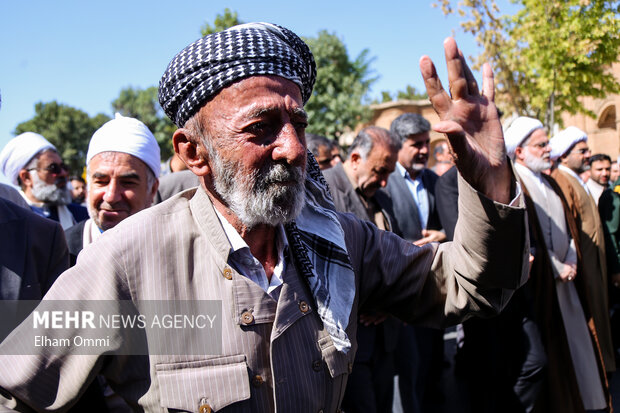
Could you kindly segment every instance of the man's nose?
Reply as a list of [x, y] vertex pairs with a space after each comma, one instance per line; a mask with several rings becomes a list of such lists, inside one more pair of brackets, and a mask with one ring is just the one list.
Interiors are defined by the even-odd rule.
[[117, 202], [121, 199], [121, 186], [116, 183], [113, 179], [106, 187], [103, 199], [106, 202], [110, 204]]
[[276, 144], [272, 156], [274, 160], [286, 160], [290, 165], [299, 166], [305, 163], [306, 155], [306, 148], [303, 142], [303, 138], [291, 123], [284, 125], [277, 137], [275, 142]]

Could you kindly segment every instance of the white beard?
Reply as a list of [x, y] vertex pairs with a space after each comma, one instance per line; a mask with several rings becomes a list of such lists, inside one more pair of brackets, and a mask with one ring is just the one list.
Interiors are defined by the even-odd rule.
[[551, 168], [552, 162], [548, 160], [543, 160], [545, 159], [533, 156], [530, 152], [526, 150], [525, 153], [525, 157], [524, 162], [528, 168], [534, 172], [539, 173], [547, 169]]
[[[238, 162], [222, 160], [218, 150], [210, 151], [210, 159], [213, 172], [213, 179], [216, 191], [228, 205], [228, 206], [248, 228], [252, 228], [259, 224], [266, 224], [274, 226], [288, 222], [296, 218], [305, 204], [305, 171], [300, 167], [293, 167], [285, 163], [271, 163], [259, 171], [247, 172]], [[295, 185], [283, 185], [282, 182], [289, 182], [294, 181]]]
[[30, 174], [33, 181], [32, 193], [39, 201], [55, 205], [67, 205], [71, 203], [72, 199], [70, 190], [67, 188], [59, 188], [54, 184], [48, 184], [40, 178], [36, 172]]

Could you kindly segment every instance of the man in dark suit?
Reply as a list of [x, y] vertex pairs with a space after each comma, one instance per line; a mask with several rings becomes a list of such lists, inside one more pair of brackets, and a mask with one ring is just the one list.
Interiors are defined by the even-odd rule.
[[68, 268], [68, 253], [63, 231], [59, 224], [50, 220], [43, 218], [32, 212], [5, 199], [0, 197], [0, 299], [7, 300], [16, 300], [21, 299], [34, 300], [41, 299], [59, 275]]
[[[401, 142], [402, 146], [398, 153], [398, 160], [395, 171], [391, 174], [385, 190], [392, 200], [396, 220], [404, 238], [420, 246], [432, 242], [442, 242], [446, 238], [441, 226], [435, 203], [434, 187], [439, 176], [427, 168], [430, 139], [430, 123], [419, 114], [407, 113], [401, 115], [392, 122], [390, 132]], [[406, 326], [400, 336], [397, 354], [397, 365], [401, 398], [405, 412], [415, 412], [429, 404], [436, 394], [437, 384], [440, 378], [443, 362], [443, 330], [421, 327]]]
[[[338, 211], [354, 213], [358, 218], [372, 222], [379, 228], [400, 234], [400, 230], [395, 226], [390, 200], [385, 194], [377, 191], [384, 186], [395, 166], [397, 154], [400, 144], [387, 130], [377, 127], [368, 127], [359, 132], [349, 150], [349, 155], [344, 163], [339, 163], [323, 172]], [[380, 314], [361, 314], [359, 322], [357, 336], [359, 346], [345, 392], [342, 408], [348, 412], [376, 412], [391, 411], [392, 403], [394, 367], [393, 360], [400, 324], [396, 319], [386, 319]]]
[[434, 189], [438, 176], [427, 167], [430, 139], [430, 123], [419, 114], [405, 113], [394, 120], [391, 125], [391, 133], [401, 141], [402, 147], [399, 152], [395, 171], [392, 173], [385, 189], [392, 199], [397, 222], [403, 233], [404, 238], [420, 245], [435, 241], [441, 242], [445, 240], [445, 234], [441, 231], [442, 227], [436, 210]]

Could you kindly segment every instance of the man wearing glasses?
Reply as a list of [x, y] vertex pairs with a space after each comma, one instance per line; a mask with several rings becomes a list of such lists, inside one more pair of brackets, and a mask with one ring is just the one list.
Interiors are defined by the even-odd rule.
[[582, 254], [580, 269], [587, 286], [587, 299], [593, 305], [591, 309], [607, 374], [615, 371], [615, 364], [610, 325], [607, 286], [607, 268], [605, 252], [604, 234], [597, 206], [587, 186], [578, 175], [589, 166], [590, 151], [588, 147], [586, 133], [575, 127], [571, 126], [557, 134], [550, 140], [551, 152], [551, 159], [557, 162], [558, 166], [551, 174], [561, 188], [573, 217], [576, 221], [579, 232], [578, 244]]
[[0, 167], [2, 171], [12, 184], [20, 186], [20, 193], [35, 213], [58, 222], [65, 229], [89, 217], [86, 208], [72, 203], [71, 192], [67, 187], [68, 167], [63, 162], [55, 147], [41, 135], [31, 132], [26, 132], [12, 139], [0, 153]]

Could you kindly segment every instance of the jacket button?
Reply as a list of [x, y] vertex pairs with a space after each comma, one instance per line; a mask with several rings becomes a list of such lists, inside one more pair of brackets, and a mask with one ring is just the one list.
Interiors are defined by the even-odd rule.
[[300, 310], [302, 313], [306, 313], [308, 312], [310, 308], [308, 304], [304, 301], [300, 301], [299, 306]]
[[322, 364], [321, 360], [314, 360], [312, 363], [312, 369], [316, 372], [320, 372], [322, 368]]
[[350, 362], [348, 364], [348, 373], [351, 374], [353, 369], [353, 364], [354, 363]]
[[241, 322], [246, 325], [253, 323], [254, 319], [253, 315], [250, 311], [246, 311], [242, 313], [241, 318]]
[[232, 272], [231, 268], [227, 267], [223, 269], [223, 277], [228, 280], [231, 280], [232, 278]]
[[263, 379], [260, 375], [256, 375], [252, 380], [252, 385], [255, 387], [259, 387], [263, 384], [264, 380]]
[[199, 413], [212, 413], [212, 408], [207, 404], [202, 404], [199, 408]]

